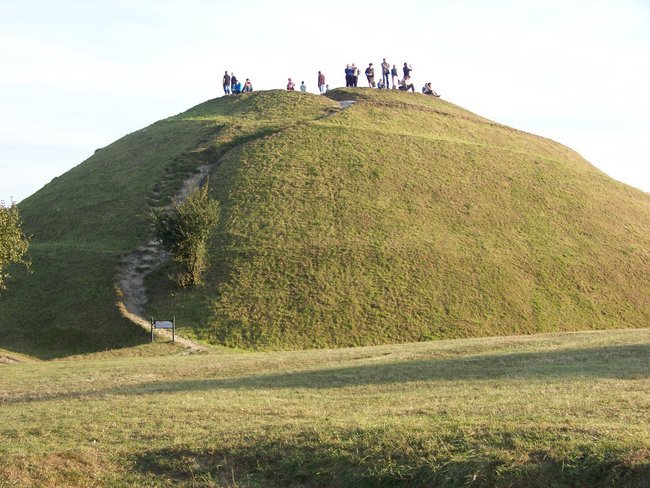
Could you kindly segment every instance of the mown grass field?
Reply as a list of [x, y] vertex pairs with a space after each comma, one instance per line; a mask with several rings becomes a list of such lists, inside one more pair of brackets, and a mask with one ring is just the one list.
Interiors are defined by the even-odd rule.
[[191, 356], [174, 355], [173, 345], [157, 344], [65, 360], [0, 366], [0, 486], [110, 486], [329, 487], [394, 486], [647, 487], [650, 476], [650, 329], [457, 340], [347, 349], [265, 353], [213, 353]]

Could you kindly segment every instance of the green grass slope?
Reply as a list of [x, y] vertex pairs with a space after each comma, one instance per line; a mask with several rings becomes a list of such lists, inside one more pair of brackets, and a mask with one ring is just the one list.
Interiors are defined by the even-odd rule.
[[555, 142], [499, 125], [445, 102], [419, 95], [362, 90], [339, 90], [330, 95], [340, 99], [356, 98], [354, 106], [336, 115], [291, 128], [246, 144], [227, 154], [213, 171], [214, 195], [223, 205], [223, 221], [212, 247], [214, 262], [209, 287], [198, 292], [181, 293], [160, 285], [165, 272], [151, 278], [158, 288], [150, 310], [176, 311], [200, 338], [233, 346], [273, 348], [348, 346], [443, 338], [568, 330], [647, 326], [650, 315], [650, 196], [608, 178], [571, 150]]
[[646, 487], [650, 474], [648, 391], [650, 384], [650, 330], [630, 330], [457, 340], [333, 350], [44, 362], [1, 366], [0, 385], [0, 486], [69, 487], [107, 486], [116, 487], [423, 487]]
[[[332, 91], [328, 97], [273, 91], [213, 100], [134, 133], [105, 148], [19, 205], [28, 232], [33, 234], [34, 275], [18, 274], [7, 293], [0, 296], [0, 347], [44, 357], [78, 354], [140, 343], [147, 337], [121, 317], [115, 308], [115, 274], [121, 257], [148, 239], [147, 216], [150, 206], [164, 204], [200, 165], [209, 164], [213, 196], [221, 202], [224, 216], [211, 245], [211, 266], [206, 288], [190, 291], [175, 290], [166, 267], [148, 278], [149, 312], [156, 315], [176, 314], [183, 333], [212, 342], [247, 348], [293, 348], [361, 345], [440, 338], [602, 328], [647, 326], [650, 316], [650, 196], [606, 177], [565, 146], [488, 121], [447, 102], [415, 94], [361, 90]], [[356, 99], [352, 108], [341, 111], [335, 99]]]
[[223, 98], [200, 105], [185, 113], [161, 121], [129, 135], [98, 151], [86, 161], [50, 183], [19, 205], [26, 232], [33, 235], [30, 255], [33, 260], [33, 274], [29, 275], [17, 269], [8, 291], [0, 296], [0, 347], [48, 358], [135, 345], [147, 341], [147, 335], [120, 315], [116, 306], [115, 276], [122, 257], [150, 237], [147, 219], [151, 205], [165, 204], [181, 188], [183, 181], [201, 165], [215, 160], [231, 147], [298, 123], [327, 115], [337, 106], [330, 100], [316, 97], [288, 99], [280, 92], [260, 96]]

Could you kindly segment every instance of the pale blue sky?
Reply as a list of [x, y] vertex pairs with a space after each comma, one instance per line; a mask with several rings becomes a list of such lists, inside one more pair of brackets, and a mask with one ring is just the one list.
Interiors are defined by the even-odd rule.
[[331, 88], [344, 84], [343, 67], [350, 61], [363, 67], [384, 57], [394, 64], [412, 63], [417, 87], [430, 80], [443, 98], [496, 121], [559, 141], [581, 153], [586, 159], [616, 179], [650, 192], [650, 3], [645, 0], [534, 0], [386, 1], [268, 2], [249, 0], [245, 2], [185, 1], [62, 1], [0, 0], [0, 200], [21, 200], [119, 137], [221, 94], [220, 79], [224, 70], [234, 71], [240, 78], [250, 77], [256, 89], [283, 88], [289, 75], [315, 91], [316, 72], [323, 69]]

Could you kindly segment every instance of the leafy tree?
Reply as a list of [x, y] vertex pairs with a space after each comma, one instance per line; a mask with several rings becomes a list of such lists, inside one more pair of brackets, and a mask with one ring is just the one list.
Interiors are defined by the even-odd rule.
[[203, 284], [203, 275], [207, 267], [207, 241], [214, 229], [218, 221], [220, 213], [219, 203], [208, 196], [208, 183], [192, 192], [184, 201], [176, 204], [171, 208], [154, 211], [153, 215], [155, 228], [155, 235], [161, 242], [164, 248], [171, 253], [179, 269], [175, 280], [180, 287], [197, 286]]
[[29, 269], [31, 262], [24, 257], [29, 247], [29, 238], [24, 235], [21, 228], [21, 222], [19, 212], [16, 206], [13, 202], [8, 207], [0, 200], [0, 290], [6, 290], [6, 281], [10, 276], [7, 269], [10, 263], [16, 263], [25, 265]]

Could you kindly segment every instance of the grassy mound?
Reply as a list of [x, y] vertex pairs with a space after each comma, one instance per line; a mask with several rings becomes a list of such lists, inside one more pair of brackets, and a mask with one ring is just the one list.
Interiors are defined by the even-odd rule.
[[647, 403], [650, 333], [647, 329], [444, 341], [335, 350], [191, 356], [113, 358], [79, 361], [70, 360], [1, 366], [0, 401], [4, 419], [0, 426], [0, 478], [9, 486], [26, 486], [295, 487], [425, 487], [577, 487], [645, 487], [650, 476], [650, 460]]
[[[170, 269], [162, 269], [148, 277], [149, 311], [153, 315], [175, 314], [182, 333], [215, 343], [248, 348], [294, 348], [363, 345], [428, 339], [552, 331], [646, 326], [650, 318], [650, 196], [606, 177], [569, 149], [554, 142], [491, 122], [447, 102], [416, 94], [349, 89], [332, 91], [328, 97], [273, 91], [213, 100], [118, 140], [20, 204], [27, 231], [33, 235], [34, 275], [19, 275], [0, 299], [0, 347], [46, 357], [85, 353], [141, 343], [147, 336], [119, 315], [115, 306], [115, 274], [121, 258], [149, 238], [148, 208], [166, 203], [201, 165], [209, 165], [213, 196], [221, 202], [223, 219], [211, 245], [212, 265], [205, 289], [178, 291], [168, 279]], [[341, 110], [336, 100], [356, 100], [350, 108]]]
[[[336, 115], [301, 124], [239, 147], [224, 156], [213, 172], [214, 195], [222, 204], [224, 218], [212, 248], [214, 263], [209, 287], [197, 293], [158, 288], [151, 310], [178, 311], [198, 338], [234, 346], [272, 348], [348, 346], [443, 338], [648, 325], [649, 313], [650, 196], [611, 180], [570, 150], [554, 142], [491, 122], [445, 102], [418, 95], [362, 90], [341, 90], [332, 95], [338, 99], [356, 98], [354, 106]], [[162, 271], [150, 281], [152, 287], [165, 277]]]

